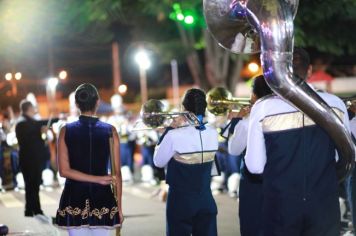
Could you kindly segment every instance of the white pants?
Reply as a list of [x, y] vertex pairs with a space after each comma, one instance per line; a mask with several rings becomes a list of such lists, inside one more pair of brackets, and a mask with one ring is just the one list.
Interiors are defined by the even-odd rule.
[[110, 235], [110, 231], [109, 229], [97, 228], [91, 228], [93, 229], [87, 228], [79, 228], [75, 229], [76, 228], [72, 229], [68, 229], [68, 232], [69, 236], [108, 236]]

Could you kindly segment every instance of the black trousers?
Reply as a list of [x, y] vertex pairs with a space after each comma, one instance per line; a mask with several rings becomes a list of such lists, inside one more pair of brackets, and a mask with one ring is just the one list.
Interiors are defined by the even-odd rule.
[[264, 194], [263, 217], [263, 226], [264, 236], [340, 236], [340, 212], [337, 192], [329, 196], [322, 196], [317, 199], [304, 201], [300, 199], [294, 199], [290, 197], [286, 198], [273, 199], [265, 196]]
[[241, 236], [259, 236], [263, 235], [262, 228], [262, 203], [263, 205], [262, 181], [258, 180], [251, 179], [247, 176], [246, 176], [240, 180], [239, 195], [239, 208], [240, 230]]
[[35, 161], [31, 163], [26, 162], [22, 162], [20, 166], [23, 176], [25, 184], [25, 198], [26, 202], [25, 207], [25, 216], [32, 216], [38, 214], [43, 214], [43, 210], [42, 212], [41, 208], [39, 195], [40, 185], [42, 181], [42, 172], [43, 166], [42, 162], [37, 162]]

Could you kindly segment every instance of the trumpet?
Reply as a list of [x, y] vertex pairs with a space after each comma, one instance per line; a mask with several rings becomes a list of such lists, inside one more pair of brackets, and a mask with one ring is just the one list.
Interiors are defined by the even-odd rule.
[[178, 127], [191, 126], [199, 126], [199, 121], [195, 114], [186, 111], [180, 112], [168, 112], [164, 110], [164, 105], [161, 101], [154, 99], [149, 99], [142, 107], [141, 112], [140, 117], [141, 115], [141, 120], [145, 125], [147, 127], [138, 127], [138, 121], [133, 130], [136, 131], [156, 129], [164, 128], [172, 125], [172, 122], [176, 121], [179, 118], [183, 118], [183, 124], [178, 125]]
[[208, 111], [215, 115], [224, 115], [228, 112], [234, 111], [238, 112], [241, 108], [247, 106], [251, 106], [250, 98], [241, 98], [233, 97], [231, 93], [226, 89], [221, 87], [217, 87], [212, 89], [207, 93], [207, 107]]

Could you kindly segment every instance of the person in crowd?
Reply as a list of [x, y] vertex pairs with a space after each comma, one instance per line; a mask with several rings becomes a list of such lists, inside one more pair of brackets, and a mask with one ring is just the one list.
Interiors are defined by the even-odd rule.
[[0, 123], [0, 192], [2, 189], [2, 181], [4, 178], [4, 155], [3, 157], [4, 149], [4, 145], [6, 141], [6, 135], [2, 127], [2, 123]]
[[[75, 101], [81, 113], [79, 120], [67, 124], [60, 130], [58, 142], [58, 152], [57, 159], [59, 172], [61, 176], [66, 178], [66, 182], [61, 197], [56, 217], [57, 226], [68, 229], [69, 236], [86, 235], [96, 235], [101, 236], [110, 235], [110, 228], [120, 227], [123, 221], [122, 206], [121, 200], [122, 194], [122, 182], [120, 169], [119, 138], [117, 132], [114, 127], [106, 123], [102, 122], [95, 116], [98, 105], [99, 97], [97, 90], [92, 84], [82, 84], [75, 90]], [[111, 152], [115, 161], [116, 176], [109, 175], [107, 166], [110, 160]], [[117, 197], [114, 194], [110, 186], [117, 189]], [[111, 146], [111, 137], [113, 141]]]
[[47, 152], [44, 141], [41, 134], [46, 131], [48, 120], [35, 120], [34, 117], [36, 113], [35, 108], [31, 102], [27, 100], [22, 100], [20, 103], [21, 116], [18, 121], [15, 128], [16, 136], [19, 147], [19, 164], [25, 184], [25, 198], [26, 202], [24, 215], [27, 217], [37, 216], [41, 218], [43, 214], [41, 207], [39, 195], [40, 185], [42, 181], [42, 171], [45, 164], [46, 156]]
[[133, 178], [134, 162], [131, 145], [130, 141], [132, 140], [131, 128], [132, 128], [128, 118], [125, 112], [122, 102], [122, 96], [116, 94], [111, 97], [111, 106], [113, 110], [113, 114], [108, 118], [108, 123], [114, 126], [118, 132], [120, 140], [120, 153], [122, 174], [123, 182], [129, 184], [133, 183]]
[[[251, 174], [246, 167], [244, 158], [247, 142], [249, 119], [250, 106], [240, 108], [242, 109], [237, 113], [232, 112], [229, 114], [229, 118], [236, 119], [237, 123], [233, 129], [233, 133], [228, 142], [228, 152], [233, 155], [242, 156], [241, 173], [239, 192], [239, 208], [240, 232], [242, 236], [254, 235], [257, 236], [262, 235], [262, 205], [263, 201], [262, 186], [262, 175], [258, 174]], [[263, 74], [253, 78], [253, 82], [251, 98], [251, 106], [259, 99], [266, 99], [273, 93], [265, 81]]]
[[[324, 130], [301, 112], [276, 95], [255, 103], [251, 110], [249, 127], [248, 131], [247, 148], [245, 159], [248, 170], [254, 174], [263, 174], [263, 206], [262, 211], [263, 235], [340, 235], [340, 211], [338, 197], [338, 182], [336, 172], [336, 151], [334, 143]], [[307, 52], [300, 48], [294, 48], [293, 61], [294, 74], [303, 79], [307, 78], [311, 68]], [[335, 109], [347, 129], [349, 129], [349, 122], [345, 104], [336, 96], [323, 92], [317, 92], [331, 107]]]
[[310, 74], [310, 76], [308, 76], [307, 81], [310, 83], [320, 82], [325, 83], [325, 90], [328, 92], [332, 92], [332, 82], [334, 79], [328, 72], [327, 74], [327, 69], [330, 63], [328, 59], [317, 58], [314, 63], [313, 69], [313, 73]]
[[[352, 220], [353, 228], [355, 229], [356, 225], [356, 169], [355, 167], [351, 175], [347, 180], [347, 188], [349, 204], [351, 209], [352, 216]], [[350, 127], [355, 145], [356, 145], [356, 115], [355, 117], [356, 111], [356, 101], [352, 101], [350, 105], [348, 110], [350, 115], [350, 117], [354, 117], [350, 120]], [[355, 230], [354, 230], [353, 230], [352, 234], [354, 235]]]
[[[227, 190], [229, 196], [234, 198], [238, 196], [238, 187], [240, 176], [240, 165], [241, 161], [240, 157], [232, 155], [228, 152], [228, 139], [223, 135], [219, 135], [219, 147], [216, 156], [221, 174], [222, 175], [213, 177], [211, 185], [212, 190], [214, 195], [215, 194], [223, 192]], [[225, 117], [221, 116], [217, 116], [213, 118], [215, 120], [214, 124], [220, 134], [224, 133], [227, 128], [231, 126], [231, 122]], [[229, 124], [225, 123], [229, 122]]]
[[[6, 189], [17, 189], [17, 181], [16, 177], [19, 171], [19, 165], [18, 148], [15, 130], [16, 121], [15, 116], [13, 110], [10, 105], [3, 114], [3, 119], [1, 125], [1, 146], [2, 156], [10, 157], [11, 162], [11, 166], [12, 182], [5, 184], [5, 180], [2, 186]], [[1, 164], [1, 159], [0, 162]]]
[[167, 167], [166, 181], [169, 186], [166, 215], [167, 224], [166, 233], [169, 236], [217, 236], [217, 207], [211, 192], [210, 185], [213, 164], [215, 160], [215, 154], [218, 148], [218, 134], [215, 128], [204, 124], [203, 119], [207, 106], [205, 93], [201, 90], [197, 89], [189, 89], [186, 93], [183, 100], [183, 106], [185, 110], [194, 113], [197, 117], [199, 121], [199, 126], [189, 126], [172, 129], [166, 132], [159, 145], [157, 145], [154, 156], [154, 162], [157, 167]]
[[153, 160], [154, 150], [159, 138], [158, 133], [156, 130], [143, 130], [138, 132], [137, 133], [137, 144], [141, 146], [140, 148], [142, 159], [141, 174], [141, 178], [142, 182], [151, 184], [155, 185], [157, 182], [157, 169], [154, 165]]

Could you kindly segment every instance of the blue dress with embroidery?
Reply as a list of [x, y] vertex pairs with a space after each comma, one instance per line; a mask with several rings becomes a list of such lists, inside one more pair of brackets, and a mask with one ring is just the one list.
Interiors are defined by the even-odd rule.
[[[57, 211], [56, 222], [60, 227], [72, 228], [73, 227], [114, 227], [119, 226], [120, 218], [119, 220], [118, 208], [112, 191], [110, 185], [104, 185], [67, 179], [65, 185], [60, 201], [59, 208]], [[108, 174], [108, 166], [110, 155], [110, 147], [109, 140], [112, 130], [112, 126], [102, 122], [96, 118], [84, 116], [80, 116], [78, 121], [66, 125], [65, 141], [68, 151], [68, 157], [71, 168], [90, 175], [102, 176]]]

